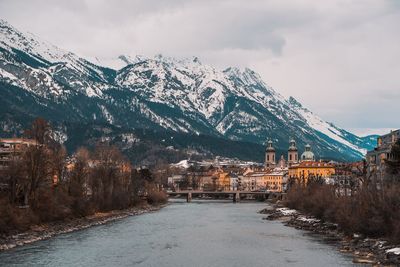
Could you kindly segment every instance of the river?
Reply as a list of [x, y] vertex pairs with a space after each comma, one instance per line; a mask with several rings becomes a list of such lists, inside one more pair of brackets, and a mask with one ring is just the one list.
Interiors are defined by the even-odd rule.
[[63, 235], [0, 253], [0, 266], [7, 266], [172, 266], [282, 266], [353, 266], [351, 258], [338, 252], [336, 247], [324, 243], [316, 237], [308, 235], [304, 232], [285, 226], [280, 221], [270, 221], [262, 220], [263, 215], [256, 213], [265, 207], [266, 203], [247, 202], [235, 203], [216, 201], [195, 201], [188, 203], [181, 201], [173, 201], [170, 205], [156, 212], [127, 218], [111, 223]]

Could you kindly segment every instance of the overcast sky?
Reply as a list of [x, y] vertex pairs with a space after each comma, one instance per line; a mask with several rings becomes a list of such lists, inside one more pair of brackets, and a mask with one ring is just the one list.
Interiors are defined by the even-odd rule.
[[112, 1], [102, 0], [0, 0], [0, 16], [19, 29], [31, 32], [64, 49], [72, 51], [83, 57], [96, 58], [107, 61], [123, 54], [152, 56], [159, 53], [167, 56], [182, 57], [198, 56], [203, 63], [211, 64], [221, 69], [231, 66], [248, 67], [259, 73], [269, 85], [285, 96], [293, 96], [311, 110], [326, 120], [348, 129], [354, 129], [359, 133], [369, 132], [371, 128], [400, 128], [400, 1], [368, 0], [319, 1], [313, 0], [276, 1], [242, 0], [116, 0]]

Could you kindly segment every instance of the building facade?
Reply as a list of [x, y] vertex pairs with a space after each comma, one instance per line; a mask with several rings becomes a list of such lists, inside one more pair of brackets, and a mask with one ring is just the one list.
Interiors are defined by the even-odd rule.
[[281, 169], [277, 168], [271, 172], [266, 174], [266, 186], [268, 191], [275, 192], [283, 192], [285, 184], [285, 176], [288, 174], [287, 169]]
[[25, 149], [31, 146], [37, 145], [36, 141], [32, 139], [14, 138], [3, 138], [1, 139], [0, 140], [0, 169], [3, 169], [7, 167], [10, 161], [14, 159], [15, 157], [19, 157]]
[[310, 161], [304, 161], [297, 164], [295, 164], [289, 167], [289, 179], [291, 179], [297, 183], [304, 184], [308, 183], [309, 179], [314, 178], [321, 178], [325, 179], [330, 177], [335, 174], [335, 166], [329, 163]]
[[377, 140], [377, 146], [372, 151], [368, 151], [366, 155], [366, 159], [368, 166], [368, 170], [369, 174], [377, 174], [378, 178], [382, 178], [386, 170], [385, 161], [394, 159], [394, 155], [391, 154], [392, 147], [400, 138], [400, 129], [399, 129], [378, 137]]

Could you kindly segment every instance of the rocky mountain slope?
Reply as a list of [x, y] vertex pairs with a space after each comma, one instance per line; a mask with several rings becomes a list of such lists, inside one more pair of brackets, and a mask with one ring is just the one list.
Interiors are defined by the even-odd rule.
[[[257, 73], [249, 69], [228, 68], [222, 71], [208, 65], [202, 64], [198, 58], [179, 60], [158, 55], [153, 58], [120, 56], [126, 67], [117, 70], [97, 65], [70, 52], [64, 51], [31, 34], [22, 33], [4, 21], [0, 20], [0, 115], [0, 133], [7, 135], [15, 134], [28, 124], [33, 117], [40, 116], [47, 118], [60, 128], [59, 135], [66, 141], [72, 138], [64, 126], [69, 123], [109, 125], [129, 131], [141, 129], [149, 129], [186, 135], [208, 136], [222, 140], [240, 141], [262, 145], [269, 138], [274, 140], [279, 151], [285, 152], [290, 137], [297, 139], [300, 151], [306, 143], [310, 143], [319, 158], [330, 158], [342, 160], [353, 160], [361, 158], [367, 149], [371, 149], [374, 144], [370, 137], [362, 138], [323, 120], [303, 106], [293, 98], [286, 99], [263, 81]], [[253, 159], [263, 161], [262, 156]], [[201, 148], [207, 147], [206, 141]]]

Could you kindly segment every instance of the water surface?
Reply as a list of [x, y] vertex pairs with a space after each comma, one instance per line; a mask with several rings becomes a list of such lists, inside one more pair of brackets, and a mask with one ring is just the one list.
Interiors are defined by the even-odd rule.
[[308, 235], [304, 232], [288, 227], [277, 221], [270, 221], [262, 220], [263, 215], [256, 213], [267, 204], [251, 202], [234, 204], [229, 202], [211, 201], [194, 201], [190, 203], [176, 201], [157, 212], [126, 218], [112, 223], [58, 236], [48, 240], [41, 241], [5, 252], [0, 253], [0, 265], [5, 266], [162, 266], [272, 266], [353, 266], [350, 257], [338, 252], [336, 247], [322, 242], [317, 238]]

